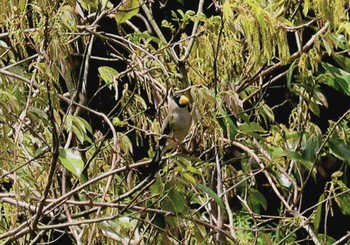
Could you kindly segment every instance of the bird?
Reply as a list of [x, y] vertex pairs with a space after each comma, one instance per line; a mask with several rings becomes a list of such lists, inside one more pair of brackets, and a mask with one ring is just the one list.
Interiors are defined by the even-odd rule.
[[169, 99], [168, 106], [168, 113], [162, 124], [161, 135], [157, 145], [155, 154], [151, 161], [149, 165], [150, 175], [154, 175], [160, 167], [161, 159], [164, 154], [170, 150], [180, 145], [187, 135], [192, 123], [192, 117], [190, 113], [189, 106], [190, 101], [187, 96], [180, 94], [176, 94]]

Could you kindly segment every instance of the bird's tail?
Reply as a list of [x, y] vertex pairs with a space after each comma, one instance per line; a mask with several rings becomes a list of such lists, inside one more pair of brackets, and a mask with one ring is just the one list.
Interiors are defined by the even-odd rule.
[[150, 164], [150, 165], [152, 164], [154, 165], [158, 165], [160, 161], [162, 156], [161, 155], [162, 150], [159, 148], [158, 148], [155, 153], [155, 155], [154, 155]]
[[158, 148], [157, 150], [156, 148], [155, 154], [152, 159], [150, 163], [146, 166], [143, 167], [139, 169], [140, 174], [143, 179], [148, 177], [152, 177], [149, 179], [152, 179], [160, 168], [161, 164], [162, 150]]
[[160, 164], [162, 155], [162, 151], [159, 147], [156, 151], [154, 156], [153, 157], [151, 162], [150, 163], [148, 169], [149, 167], [149, 174], [152, 178], [154, 176], [159, 169], [160, 168]]

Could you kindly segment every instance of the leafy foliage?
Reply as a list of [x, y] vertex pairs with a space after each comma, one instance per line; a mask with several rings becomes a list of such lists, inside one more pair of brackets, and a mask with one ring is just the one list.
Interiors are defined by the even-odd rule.
[[[148, 1], [126, 0], [116, 3], [107, 0], [19, 1], [0, 1], [0, 139], [0, 240], [11, 244], [65, 242], [81, 244], [248, 244], [285, 244], [311, 241], [316, 244], [340, 243], [349, 238], [349, 234], [333, 232], [330, 222], [338, 217], [349, 217], [350, 111], [349, 107], [328, 120], [325, 128], [315, 119], [324, 117], [325, 113], [346, 103], [328, 96], [327, 90], [349, 100], [350, 60], [348, 56], [350, 30], [347, 1], [267, 1], [246, 0], [236, 1]], [[145, 174], [159, 136], [162, 120], [166, 114], [166, 96], [173, 90], [184, 93], [190, 98], [193, 124], [183, 145], [166, 155], [164, 162], [153, 179]]]

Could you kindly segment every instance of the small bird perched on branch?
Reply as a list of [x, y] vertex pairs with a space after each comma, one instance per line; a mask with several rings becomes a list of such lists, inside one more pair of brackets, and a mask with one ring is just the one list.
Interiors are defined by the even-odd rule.
[[191, 115], [189, 111], [189, 99], [184, 95], [177, 94], [169, 99], [168, 106], [168, 113], [162, 125], [162, 134], [159, 140], [154, 157], [149, 165], [149, 169], [150, 175], [154, 175], [157, 171], [159, 169], [162, 156], [168, 151], [172, 149], [181, 144], [187, 135], [191, 125], [192, 119]]

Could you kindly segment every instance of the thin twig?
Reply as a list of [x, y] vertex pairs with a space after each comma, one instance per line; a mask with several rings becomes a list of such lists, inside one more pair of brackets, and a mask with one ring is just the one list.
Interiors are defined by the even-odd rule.
[[31, 229], [35, 230], [40, 219], [44, 208], [45, 199], [46, 199], [49, 193], [53, 179], [56, 168], [57, 163], [59, 154], [59, 147], [58, 136], [54, 115], [54, 111], [50, 94], [51, 92], [50, 82], [47, 82], [47, 91], [49, 110], [48, 112], [51, 125], [52, 139], [52, 144], [51, 148], [52, 156], [50, 166], [50, 168], [47, 180], [45, 189], [43, 195], [43, 197], [40, 203], [36, 214], [31, 225]]
[[[137, 168], [138, 168], [145, 165], [149, 163], [149, 161], [145, 161], [137, 163], [126, 166], [123, 166], [119, 168], [108, 171], [99, 175], [79, 186], [68, 192], [60, 197], [56, 199], [56, 202], [51, 203], [46, 206], [42, 209], [42, 215], [45, 215], [50, 212], [55, 208], [63, 203], [64, 203], [73, 195], [84, 189], [94, 183], [110, 176], [130, 169]], [[0, 234], [0, 239], [3, 239], [11, 236], [10, 241], [13, 241], [22, 236], [30, 232], [31, 229], [28, 227], [28, 223], [33, 221], [33, 217], [27, 221], [23, 223], [14, 229], [8, 231], [2, 234]]]
[[[321, 144], [315, 155], [315, 158], [312, 166], [310, 170], [308, 173], [307, 177], [306, 177], [304, 182], [306, 183], [309, 179], [310, 178], [315, 167], [317, 163], [319, 157], [322, 151], [326, 144], [329, 140], [336, 128], [341, 122], [343, 120], [344, 120], [347, 115], [350, 114], [350, 109], [348, 109], [334, 124]], [[298, 198], [299, 200], [300, 196], [303, 192], [304, 187], [300, 191], [300, 193]]]

